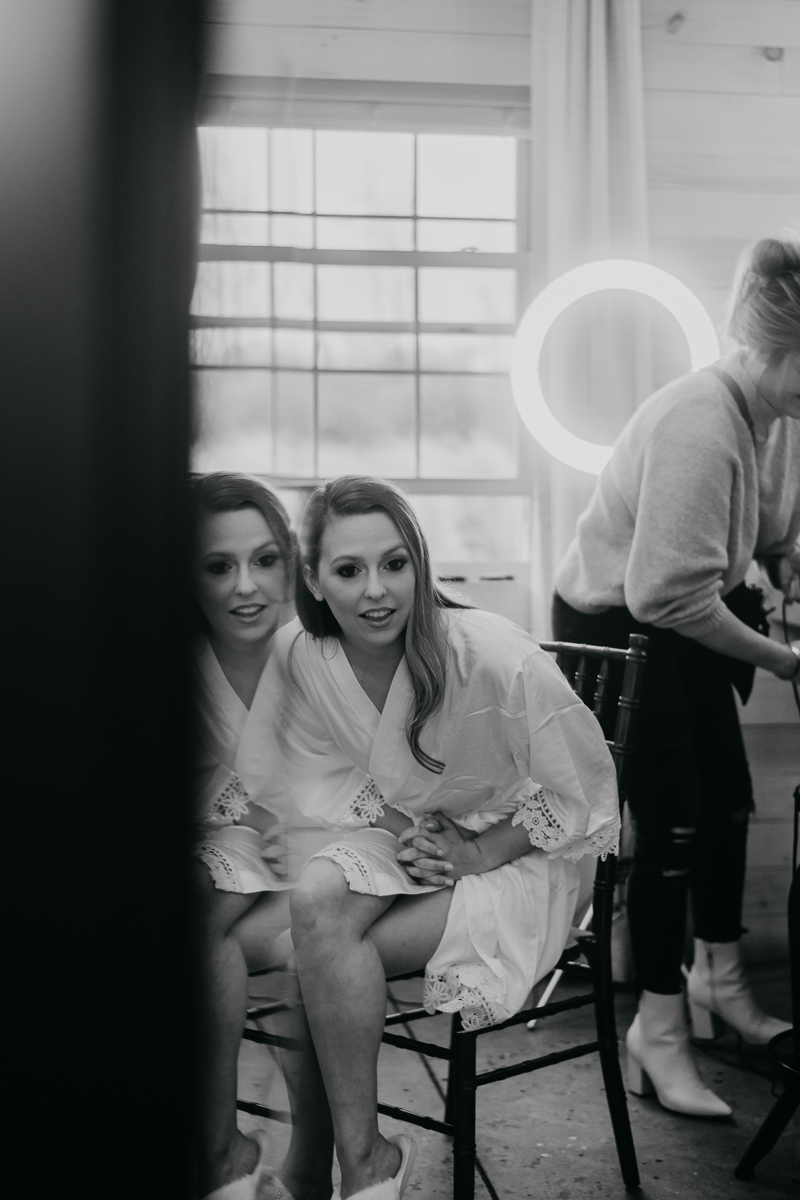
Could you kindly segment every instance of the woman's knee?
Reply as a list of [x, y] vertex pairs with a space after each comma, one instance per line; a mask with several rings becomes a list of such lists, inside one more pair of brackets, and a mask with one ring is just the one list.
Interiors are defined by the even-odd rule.
[[333, 861], [325, 858], [314, 858], [305, 865], [295, 886], [292, 890], [290, 900], [292, 938], [295, 945], [318, 934], [324, 935], [332, 926], [341, 928], [351, 893], [342, 871]]
[[208, 869], [203, 862], [197, 861], [193, 865], [193, 886], [201, 933], [205, 939], [216, 940], [227, 936], [235, 922], [239, 920], [257, 898], [257, 894], [247, 894], [223, 891], [216, 887]]

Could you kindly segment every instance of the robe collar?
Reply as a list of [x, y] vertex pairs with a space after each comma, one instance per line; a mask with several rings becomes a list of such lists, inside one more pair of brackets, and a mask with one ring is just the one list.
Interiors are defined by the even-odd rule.
[[[413, 701], [413, 690], [405, 658], [401, 659], [393, 678], [382, 713], [379, 712], [360, 684], [338, 639], [329, 639], [324, 644], [324, 655], [335, 681], [372, 741], [368, 771], [384, 795], [398, 790], [398, 786], [407, 776], [414, 761], [409, 751], [405, 734], [405, 724], [410, 705]], [[407, 755], [412, 763], [404, 763], [403, 759]]]

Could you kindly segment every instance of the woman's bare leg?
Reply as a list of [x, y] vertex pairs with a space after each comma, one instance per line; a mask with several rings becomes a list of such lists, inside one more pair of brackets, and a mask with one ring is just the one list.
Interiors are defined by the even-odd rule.
[[[249, 971], [277, 968], [270, 978], [271, 994], [288, 1008], [269, 1017], [273, 1032], [299, 1043], [299, 1049], [280, 1048], [280, 1056], [292, 1118], [292, 1131], [289, 1149], [278, 1175], [295, 1200], [329, 1200], [332, 1192], [333, 1132], [329, 1106], [312, 1039], [309, 1030], [298, 982], [293, 947], [288, 928], [273, 942], [264, 942], [264, 918], [257, 908], [252, 908], [234, 925], [234, 933], [243, 950]], [[288, 927], [288, 896], [284, 921]]]
[[264, 917], [265, 941], [272, 941], [288, 922], [288, 903], [284, 893], [231, 893], [216, 889], [206, 868], [198, 863], [197, 890], [201, 902], [198, 992], [196, 1014], [198, 1037], [198, 1076], [197, 1089], [199, 1104], [197, 1119], [197, 1193], [202, 1196], [254, 1170], [258, 1155], [258, 1145], [239, 1131], [236, 1122], [237, 1070], [239, 1047], [246, 1014], [247, 992], [247, 968], [242, 950], [233, 931], [234, 924], [248, 910], [258, 905]]
[[331, 1109], [337, 1154], [342, 1172], [341, 1196], [344, 1200], [364, 1188], [395, 1175], [399, 1166], [399, 1150], [379, 1134], [377, 1119], [377, 1060], [386, 1012], [386, 972], [422, 967], [434, 953], [443, 935], [452, 894], [450, 889], [405, 899], [387, 914], [396, 898], [364, 895], [350, 891], [340, 867], [327, 858], [318, 858], [307, 864], [291, 896], [292, 932], [304, 1002]]
[[292, 1117], [292, 1131], [289, 1149], [278, 1175], [295, 1200], [329, 1200], [332, 1193], [332, 1172], [334, 1141], [332, 1120], [326, 1092], [315, 1049], [309, 1029], [296, 971], [292, 965], [284, 975], [286, 986], [283, 997], [288, 1006], [286, 1011], [275, 1015], [272, 1021], [275, 1032], [300, 1042], [301, 1050], [281, 1049], [281, 1058]]

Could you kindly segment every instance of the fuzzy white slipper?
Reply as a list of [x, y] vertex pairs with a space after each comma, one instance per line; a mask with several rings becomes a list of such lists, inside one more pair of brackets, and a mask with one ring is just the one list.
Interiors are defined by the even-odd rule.
[[[352, 1195], [348, 1200], [400, 1200], [404, 1193], [416, 1157], [417, 1147], [415, 1140], [407, 1135], [402, 1134], [386, 1139], [399, 1147], [401, 1154], [401, 1161], [398, 1171], [394, 1177], [368, 1187]], [[332, 1200], [340, 1200], [340, 1193], [336, 1191]]]
[[266, 1159], [268, 1144], [268, 1136], [266, 1130], [258, 1130], [247, 1136], [259, 1144], [259, 1156], [253, 1172], [221, 1187], [206, 1195], [202, 1200], [257, 1200], [257, 1194], [259, 1181], [266, 1168]]

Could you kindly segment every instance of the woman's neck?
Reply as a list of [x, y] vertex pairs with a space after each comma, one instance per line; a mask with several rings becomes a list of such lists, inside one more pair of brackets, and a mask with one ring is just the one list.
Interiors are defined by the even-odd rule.
[[405, 635], [385, 647], [376, 647], [361, 648], [341, 637], [340, 644], [360, 685], [379, 712], [382, 712], [397, 669], [404, 656], [405, 650]]
[[228, 643], [209, 635], [209, 642], [213, 651], [226, 678], [244, 705], [249, 711], [269, 654], [271, 638], [259, 643], [242, 645], [237, 643]]
[[742, 368], [753, 387], [755, 394], [754, 403], [750, 405], [752, 410], [751, 415], [759, 427], [768, 427], [783, 414], [771, 404], [769, 399], [764, 393], [764, 389], [760, 386], [768, 365], [755, 351], [746, 349], [740, 360]]

